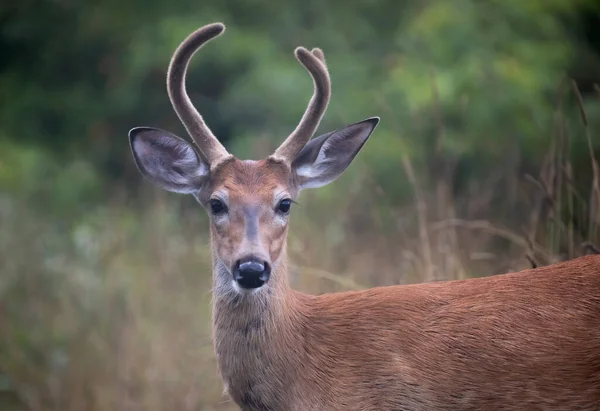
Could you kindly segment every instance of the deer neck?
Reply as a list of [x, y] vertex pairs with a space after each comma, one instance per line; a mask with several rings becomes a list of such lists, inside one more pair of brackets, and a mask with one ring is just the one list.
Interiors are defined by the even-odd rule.
[[[293, 370], [300, 369], [299, 364], [293, 363], [303, 361], [303, 323], [299, 295], [290, 289], [286, 278], [287, 268], [285, 263], [277, 265], [271, 275], [271, 279], [265, 288], [252, 293], [244, 294], [236, 292], [229, 284], [224, 284], [225, 279], [231, 283], [231, 275], [221, 263], [214, 261], [213, 316], [213, 339], [219, 370], [227, 391], [238, 404], [252, 404], [246, 401], [262, 401], [263, 406], [256, 409], [278, 409], [270, 393], [290, 391], [298, 379]], [[269, 388], [265, 388], [264, 381], [269, 381]]]

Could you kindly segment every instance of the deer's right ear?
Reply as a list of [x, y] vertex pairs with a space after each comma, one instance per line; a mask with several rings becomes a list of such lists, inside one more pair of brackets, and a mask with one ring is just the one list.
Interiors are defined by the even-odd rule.
[[130, 143], [135, 163], [142, 175], [161, 188], [172, 192], [188, 194], [198, 193], [209, 174], [209, 166], [198, 154], [191, 144], [169, 132], [154, 128], [146, 127], [136, 127], [129, 132]]

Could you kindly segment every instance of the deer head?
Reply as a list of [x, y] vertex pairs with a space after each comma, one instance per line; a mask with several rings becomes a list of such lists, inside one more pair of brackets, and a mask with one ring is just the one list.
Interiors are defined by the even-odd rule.
[[363, 146], [379, 122], [379, 118], [373, 117], [312, 139], [325, 112], [330, 98], [330, 80], [323, 53], [320, 49], [308, 50], [299, 46], [295, 51], [295, 56], [311, 75], [314, 83], [314, 93], [302, 118], [296, 128], [273, 154], [259, 161], [237, 159], [228, 152], [210, 130], [191, 102], [186, 91], [185, 80], [188, 64], [192, 56], [208, 41], [223, 33], [225, 26], [219, 22], [200, 28], [183, 41], [172, 56], [167, 75], [167, 88], [170, 99], [176, 113], [193, 140], [194, 145], [169, 132], [149, 127], [134, 128], [129, 133], [131, 147], [136, 165], [142, 174], [153, 183], [168, 191], [193, 195], [209, 213], [211, 224], [211, 240], [217, 285], [239, 292], [250, 293], [258, 291], [266, 285], [286, 281], [283, 275], [275, 275], [276, 269], [285, 259], [286, 239], [290, 210], [301, 189], [320, 187], [332, 182], [342, 174]]

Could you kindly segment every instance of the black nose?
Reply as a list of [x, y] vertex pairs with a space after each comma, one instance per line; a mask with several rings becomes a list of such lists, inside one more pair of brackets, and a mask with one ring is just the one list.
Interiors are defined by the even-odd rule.
[[240, 287], [246, 289], [255, 289], [264, 285], [270, 279], [270, 265], [265, 261], [255, 258], [240, 259], [236, 263], [233, 272], [234, 278]]

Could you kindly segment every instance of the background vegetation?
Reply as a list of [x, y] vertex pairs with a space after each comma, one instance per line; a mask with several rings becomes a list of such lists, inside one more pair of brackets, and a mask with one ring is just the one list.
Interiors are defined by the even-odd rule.
[[497, 274], [582, 255], [599, 239], [600, 185], [594, 159], [599, 153], [600, 10], [593, 0], [419, 0], [364, 0], [360, 2], [311, 0], [129, 1], [26, 0], [0, 3], [0, 410], [102, 411], [107, 410], [233, 410], [217, 378], [210, 337], [209, 308], [211, 286], [206, 216], [191, 198], [161, 192], [140, 177], [129, 153], [127, 130], [147, 124], [185, 134], [169, 104], [164, 85], [167, 63], [177, 44], [194, 29], [209, 22], [224, 21], [229, 30], [194, 59], [188, 82], [192, 97], [214, 131], [237, 157], [260, 158], [269, 153], [296, 125], [311, 94], [311, 81], [292, 55], [295, 46], [323, 47], [333, 79], [333, 100], [320, 130], [325, 132], [376, 114], [383, 118], [379, 128], [347, 173], [330, 187], [304, 192], [294, 210], [290, 240], [294, 288], [313, 293], [383, 285]]

